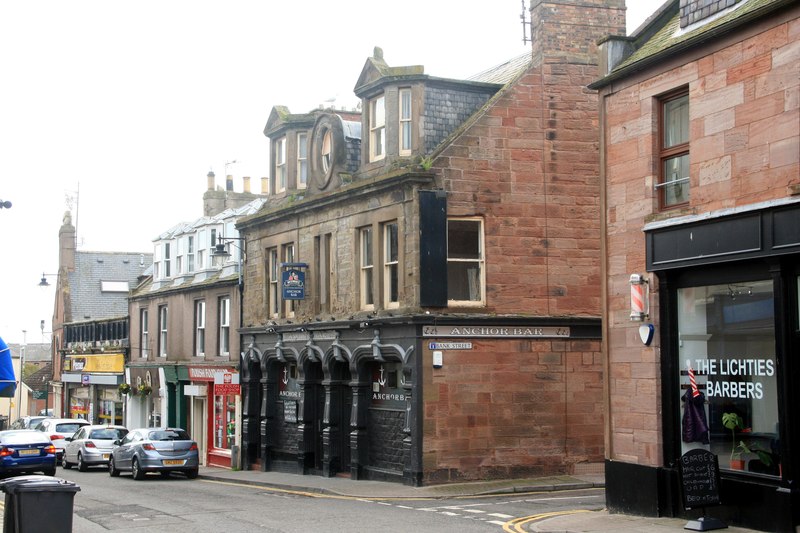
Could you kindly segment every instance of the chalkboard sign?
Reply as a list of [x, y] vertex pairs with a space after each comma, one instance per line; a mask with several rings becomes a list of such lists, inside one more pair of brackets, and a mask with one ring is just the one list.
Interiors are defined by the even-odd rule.
[[284, 422], [297, 422], [297, 401], [284, 400]]
[[720, 504], [719, 493], [720, 482], [718, 460], [717, 455], [702, 449], [694, 449], [685, 453], [680, 459], [680, 474], [683, 499], [685, 509], [690, 509]]

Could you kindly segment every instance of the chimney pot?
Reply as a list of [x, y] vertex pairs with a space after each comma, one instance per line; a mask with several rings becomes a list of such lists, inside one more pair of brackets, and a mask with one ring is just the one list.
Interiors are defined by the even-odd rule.
[[269, 178], [265, 177], [261, 177], [261, 195], [265, 195], [269, 194]]
[[207, 188], [209, 191], [213, 191], [215, 187], [215, 175], [213, 171], [209, 171], [207, 175]]
[[250, 193], [250, 177], [243, 177], [243, 192], [246, 193]]
[[227, 175], [226, 178], [226, 191], [233, 191], [233, 179], [232, 175]]

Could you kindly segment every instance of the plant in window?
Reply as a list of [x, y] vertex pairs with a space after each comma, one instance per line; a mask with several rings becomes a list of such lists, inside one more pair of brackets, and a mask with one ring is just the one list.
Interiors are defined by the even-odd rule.
[[729, 413], [723, 413], [722, 418], [723, 426], [732, 431], [732, 446], [730, 462], [731, 468], [740, 470], [744, 470], [744, 461], [741, 456], [744, 454], [755, 454], [762, 463], [768, 467], [772, 465], [772, 457], [768, 452], [754, 445], [748, 445], [743, 439], [736, 443], [736, 430], [745, 431], [743, 419], [736, 413], [731, 412]]

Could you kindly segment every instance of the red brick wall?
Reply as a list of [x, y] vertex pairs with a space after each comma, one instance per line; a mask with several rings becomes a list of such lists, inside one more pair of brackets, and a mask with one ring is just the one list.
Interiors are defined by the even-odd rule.
[[[423, 459], [426, 483], [481, 479], [520, 477], [572, 473], [574, 464], [603, 461], [602, 371], [599, 341], [518, 340], [475, 340], [472, 350], [446, 352], [442, 369], [433, 369], [431, 364], [423, 365], [424, 414]], [[426, 348], [423, 359], [430, 364], [432, 354]]]
[[[605, 180], [607, 272], [604, 281], [607, 288], [606, 331], [608, 353], [610, 404], [608, 458], [641, 464], [661, 465], [659, 357], [658, 334], [650, 347], [644, 347], [638, 337], [638, 323], [630, 322], [629, 275], [645, 272], [645, 247], [643, 227], [647, 222], [682, 215], [693, 215], [783, 198], [800, 193], [800, 72], [797, 59], [800, 55], [800, 9], [794, 8], [777, 20], [753, 24], [722, 42], [711, 42], [681, 58], [662, 63], [658, 68], [615, 83], [613, 89], [604, 91], [606, 153]], [[656, 131], [659, 95], [688, 84], [690, 99], [690, 207], [658, 214], [658, 199], [652, 188], [657, 179]], [[658, 286], [651, 282], [652, 321], [659, 332]]]

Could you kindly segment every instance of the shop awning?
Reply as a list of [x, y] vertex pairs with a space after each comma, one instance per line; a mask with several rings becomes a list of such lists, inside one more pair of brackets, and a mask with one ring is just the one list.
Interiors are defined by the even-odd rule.
[[0, 336], [0, 397], [14, 397], [15, 395], [17, 385], [12, 360], [11, 352], [4, 340]]

